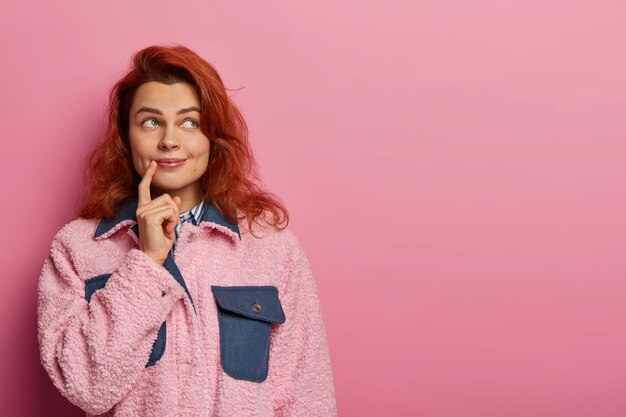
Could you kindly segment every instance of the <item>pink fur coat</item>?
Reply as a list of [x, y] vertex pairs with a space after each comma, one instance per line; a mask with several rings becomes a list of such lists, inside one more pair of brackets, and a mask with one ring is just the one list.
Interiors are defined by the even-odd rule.
[[[38, 325], [41, 360], [53, 383], [66, 398], [92, 416], [297, 416], [308, 417], [337, 415], [328, 347], [315, 284], [308, 261], [295, 236], [288, 230], [265, 230], [261, 239], [224, 224], [223, 219], [204, 220], [198, 225], [184, 223], [173, 255], [180, 277], [175, 279], [171, 271], [157, 264], [137, 248], [138, 240], [132, 227], [137, 222], [131, 218], [119, 218], [107, 224], [95, 220], [77, 219], [64, 226], [55, 237], [41, 273], [39, 286]], [[240, 287], [242, 291], [229, 292], [227, 287]]]

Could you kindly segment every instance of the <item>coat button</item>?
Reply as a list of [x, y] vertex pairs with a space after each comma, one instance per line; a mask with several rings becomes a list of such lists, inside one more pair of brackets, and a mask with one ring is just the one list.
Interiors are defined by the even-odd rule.
[[262, 311], [262, 308], [260, 304], [254, 304], [252, 307], [254, 312], [259, 313]]

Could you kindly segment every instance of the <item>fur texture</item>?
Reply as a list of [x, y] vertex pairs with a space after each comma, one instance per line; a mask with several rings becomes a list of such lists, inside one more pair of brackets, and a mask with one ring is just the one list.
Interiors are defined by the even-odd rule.
[[[125, 220], [107, 234], [94, 239], [97, 220], [77, 219], [64, 226], [55, 237], [41, 273], [39, 285], [38, 325], [41, 360], [53, 383], [67, 399], [87, 412], [88, 416], [294, 416], [336, 416], [336, 409], [330, 360], [316, 288], [307, 259], [296, 238], [289, 230], [265, 232], [260, 240], [247, 232], [242, 232], [241, 239], [229, 229], [210, 222], [183, 225], [175, 251], [175, 260], [186, 282], [195, 304], [195, 310], [183, 289], [166, 270], [137, 249], [137, 239], [130, 228], [135, 222]], [[287, 322], [272, 326], [270, 336], [269, 376], [263, 383], [257, 383], [234, 379], [221, 368], [217, 308], [210, 285], [228, 286], [269, 285], [276, 286]], [[167, 323], [167, 341], [164, 355], [154, 366], [144, 367], [162, 321]], [[97, 275], [112, 273], [105, 287], [95, 292], [89, 303], [85, 300], [85, 281]]]

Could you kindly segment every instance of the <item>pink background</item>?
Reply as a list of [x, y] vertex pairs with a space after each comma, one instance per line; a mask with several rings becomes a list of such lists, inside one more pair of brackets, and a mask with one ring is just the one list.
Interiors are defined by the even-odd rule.
[[2, 416], [77, 416], [82, 414], [56, 392], [39, 363], [36, 327], [36, 282], [53, 234], [71, 218], [81, 185], [81, 160], [102, 133], [108, 89], [125, 70], [131, 53], [151, 43], [180, 42], [196, 50], [218, 68], [249, 122], [252, 143], [267, 187], [283, 198], [292, 212], [291, 226], [307, 252], [318, 282], [334, 368], [338, 406], [341, 416], [516, 417], [626, 416], [626, 180], [626, 4], [621, 0], [551, 0], [378, 2], [370, 1], [133, 1], [4, 1], [0, 11], [2, 164], [2, 244], [0, 388]]

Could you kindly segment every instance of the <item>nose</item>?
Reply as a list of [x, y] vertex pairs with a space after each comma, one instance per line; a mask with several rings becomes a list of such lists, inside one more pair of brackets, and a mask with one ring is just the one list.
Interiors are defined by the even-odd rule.
[[171, 126], [164, 130], [164, 134], [159, 142], [159, 149], [166, 151], [180, 148], [180, 142], [177, 136], [174, 128]]

